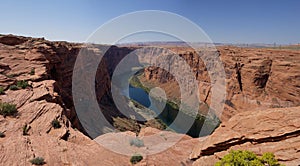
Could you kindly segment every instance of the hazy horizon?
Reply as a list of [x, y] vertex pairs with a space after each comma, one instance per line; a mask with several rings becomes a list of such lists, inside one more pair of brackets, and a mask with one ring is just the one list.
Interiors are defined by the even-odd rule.
[[[284, 2], [285, 1], [275, 0], [270, 2], [254, 0], [241, 2], [237, 0], [233, 0], [224, 2], [208, 2], [171, 0], [161, 1], [156, 0], [150, 1], [141, 1], [137, 0], [129, 1], [121, 1], [121, 0], [105, 2], [100, 2], [95, 0], [79, 1], [81, 0], [67, 1], [43, 1], [33, 0], [27, 1], [9, 0], [5, 0], [1, 2], [0, 10], [2, 23], [0, 30], [0, 34], [10, 34], [35, 37], [43, 37], [49, 40], [54, 41], [83, 42], [100, 26], [114, 18], [127, 13], [143, 10], [158, 10], [171, 12], [182, 16], [195, 23], [204, 30], [214, 43], [251, 44], [261, 43], [266, 44], [270, 44], [274, 43], [281, 44], [296, 44], [300, 43], [300, 23], [299, 19], [300, 13], [300, 1], [293, 0]], [[104, 37], [110, 38], [109, 34]]]

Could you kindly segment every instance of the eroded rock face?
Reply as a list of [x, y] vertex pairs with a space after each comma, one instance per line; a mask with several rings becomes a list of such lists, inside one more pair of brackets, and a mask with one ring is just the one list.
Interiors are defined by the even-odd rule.
[[[122, 155], [105, 148], [77, 130], [81, 127], [73, 107], [72, 94], [72, 73], [76, 57], [82, 45], [63, 42], [51, 42], [40, 39], [13, 36], [14, 40], [23, 40], [24, 43], [2, 44], [6, 42], [0, 42], [0, 86], [4, 88], [4, 94], [0, 95], [0, 101], [15, 104], [19, 112], [14, 116], [0, 117], [0, 131], [4, 133], [5, 137], [0, 139], [0, 165], [30, 165], [29, 160], [35, 157], [42, 157], [46, 160], [46, 165], [132, 165], [129, 161], [132, 154]], [[183, 140], [174, 148], [169, 149], [163, 153], [152, 156], [145, 155], [142, 165], [148, 163], [157, 164], [157, 158], [162, 158], [161, 163], [168, 163], [168, 156], [172, 156], [174, 165], [182, 163], [191, 162], [187, 157], [192, 150], [191, 142], [188, 141], [193, 139], [186, 135]], [[109, 105], [110, 99], [108, 92], [109, 82], [111, 71], [114, 66], [110, 66], [107, 70], [103, 70], [100, 66], [98, 73], [101, 78], [107, 78], [99, 80], [98, 95], [100, 102]], [[108, 55], [113, 56], [114, 51], [119, 54], [110, 60], [104, 59], [103, 65], [116, 64], [122, 58], [122, 54], [128, 52], [132, 49], [121, 49], [114, 47]], [[21, 80], [27, 80], [30, 86], [24, 89], [14, 90], [8, 88]], [[62, 126], [55, 130], [50, 123], [56, 118]], [[156, 133], [158, 131], [154, 129], [148, 128], [144, 135]], [[24, 125], [30, 126], [27, 135], [22, 135]], [[118, 135], [110, 134], [105, 137], [112, 141]], [[165, 135], [176, 136], [176, 133], [167, 132]], [[114, 115], [116, 112], [107, 112], [108, 115]]]
[[[119, 162], [127, 163], [129, 157], [120, 156], [105, 149], [78, 131], [73, 129], [69, 120], [65, 115], [68, 109], [63, 103], [60, 91], [53, 90], [60, 87], [50, 73], [49, 69], [59, 63], [65, 62], [57, 58], [60, 57], [54, 51], [51, 55], [52, 48], [48, 41], [42, 41], [29, 38], [20, 38], [26, 42], [15, 46], [0, 44], [1, 77], [0, 86], [5, 89], [5, 94], [0, 96], [1, 102], [7, 102], [17, 105], [18, 113], [13, 117], [6, 117], [0, 116], [0, 130], [5, 133], [5, 137], [0, 139], [0, 161], [1, 165], [30, 165], [29, 159], [39, 156], [44, 158], [47, 165], [96, 165], [99, 161], [103, 161], [103, 165], [113, 165]], [[8, 89], [10, 85], [14, 84], [19, 80], [27, 80], [31, 86], [23, 89], [13, 91]], [[53, 119], [58, 120], [62, 126], [58, 129], [54, 129], [51, 125]], [[23, 136], [22, 131], [26, 123], [29, 126], [28, 135]], [[48, 55], [45, 51], [45, 50], [49, 51]], [[31, 72], [33, 68], [35, 72]], [[75, 50], [77, 45], [74, 45]], [[68, 50], [63, 53], [68, 53]]]
[[[98, 144], [85, 135], [76, 115], [72, 98], [72, 76], [75, 60], [83, 45], [64, 42], [52, 42], [40, 39], [13, 36], [0, 36], [0, 85], [5, 91], [0, 97], [1, 102], [9, 102], [17, 105], [18, 113], [13, 117], [6, 117], [0, 116], [0, 131], [5, 133], [5, 137], [0, 139], [0, 165], [30, 165], [29, 160], [37, 156], [44, 157], [47, 165], [130, 165], [130, 156], [121, 155], [109, 150]], [[164, 152], [153, 155], [145, 155], [140, 165], [211, 165], [231, 149], [244, 149], [251, 150], [258, 154], [269, 151], [274, 153], [281, 162], [291, 166], [299, 163], [299, 111], [299, 107], [264, 109], [268, 107], [282, 107], [299, 105], [299, 51], [247, 49], [231, 47], [220, 47], [219, 51], [225, 66], [227, 82], [227, 90], [228, 96], [223, 113], [224, 123], [210, 136], [204, 138], [194, 139], [188, 136], [183, 136], [181, 141]], [[125, 48], [111, 47], [97, 71], [96, 86], [97, 96], [100, 106], [104, 108], [107, 117], [118, 116], [119, 112], [113, 111], [115, 107], [111, 105], [112, 100], [110, 92], [110, 78], [115, 67], [124, 56], [137, 48]], [[200, 94], [201, 100], [209, 103], [210, 97], [210, 82], [203, 64], [191, 53], [182, 53], [182, 57], [188, 61], [199, 80], [204, 80], [199, 84], [204, 90]], [[158, 83], [166, 81], [171, 81], [170, 85], [175, 85], [173, 78], [169, 75], [160, 76], [164, 73], [154, 68], [147, 68], [145, 73], [147, 81], [155, 79]], [[13, 91], [8, 88], [21, 80], [27, 80], [30, 86], [26, 88]], [[175, 133], [164, 131], [159, 136], [153, 140], [163, 140], [179, 136]], [[161, 131], [151, 128], [141, 129], [140, 137], [156, 134]], [[118, 134], [111, 133], [100, 136], [113, 143]], [[60, 123], [62, 128], [54, 129], [50, 123], [56, 118]], [[28, 135], [22, 135], [22, 129], [26, 123], [29, 127]], [[161, 84], [171, 91], [175, 86], [171, 87]], [[136, 135], [131, 132], [126, 132], [122, 134]], [[157, 147], [164, 145], [162, 141]], [[156, 147], [148, 147], [152, 149]]]
[[300, 107], [293, 107], [289, 108], [275, 108], [266, 110], [254, 111], [246, 111], [233, 116], [230, 120], [221, 124], [221, 126], [214, 133], [203, 140], [195, 147], [191, 155], [191, 159], [195, 160], [194, 165], [212, 165], [231, 150], [238, 150], [240, 149], [252, 151], [257, 154], [261, 155], [266, 152], [272, 152], [281, 163], [288, 165], [297, 165], [300, 161], [300, 155], [298, 151], [300, 147], [300, 131], [299, 129], [300, 125], [299, 121], [300, 115]]
[[[218, 51], [217, 54], [219, 54], [224, 66], [226, 77], [226, 87], [227, 97], [225, 103], [225, 109], [221, 117], [221, 120], [226, 121], [236, 113], [249, 110], [255, 110], [278, 107], [285, 107], [300, 106], [300, 90], [299, 86], [300, 78], [299, 72], [300, 68], [300, 52], [291, 50], [283, 50], [251, 48], [223, 47], [217, 47]], [[206, 68], [201, 58], [203, 51], [196, 52], [187, 50], [183, 51], [181, 50], [177, 52], [180, 57], [184, 58], [191, 67], [194, 72], [194, 75], [199, 82], [200, 91], [199, 93], [200, 101], [203, 101], [209, 104], [210, 102], [211, 81]], [[166, 90], [168, 94], [172, 94], [175, 88], [169, 88], [176, 86], [176, 81], [172, 76], [162, 69], [155, 67], [149, 67], [145, 69], [144, 76], [141, 80], [147, 84], [148, 83], [161, 86]], [[181, 96], [178, 93], [173, 96]]]
[[21, 44], [27, 41], [29, 39], [25, 37], [19, 37], [11, 35], [7, 35], [5, 36], [0, 36], [0, 43], [7, 45], [13, 46]]

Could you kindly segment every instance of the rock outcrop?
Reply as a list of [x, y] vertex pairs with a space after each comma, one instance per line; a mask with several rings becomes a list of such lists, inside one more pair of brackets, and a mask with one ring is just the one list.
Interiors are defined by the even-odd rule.
[[[109, 133], [97, 137], [95, 141], [89, 137], [80, 123], [75, 111], [72, 95], [72, 77], [74, 65], [78, 54], [83, 45], [79, 44], [63, 42], [51, 42], [44, 39], [21, 37], [10, 35], [0, 35], [0, 85], [5, 91], [0, 96], [0, 102], [16, 104], [18, 113], [13, 116], [0, 116], [0, 132], [4, 133], [6, 137], [0, 138], [0, 165], [30, 165], [29, 160], [35, 157], [43, 157], [47, 165], [131, 165], [130, 161], [131, 150], [129, 156], [116, 153], [96, 142], [99, 139], [122, 149], [130, 148], [130, 142], [120, 145], [118, 139], [120, 135], [126, 135], [135, 138], [137, 133], [129, 132]], [[298, 106], [300, 101], [299, 51], [285, 50], [239, 48], [235, 47], [219, 47], [219, 53], [225, 67], [227, 92], [227, 97], [220, 127], [210, 136], [197, 139], [184, 135], [168, 131], [160, 131], [151, 127], [139, 128], [139, 139], [151, 135], [155, 135], [151, 141], [158, 141], [156, 146], [142, 146], [144, 159], [138, 165], [211, 165], [231, 149], [245, 149], [253, 151], [258, 154], [269, 151], [274, 152], [279, 161], [288, 165], [299, 165], [299, 137], [299, 121], [300, 111]], [[136, 47], [114, 47], [108, 50], [97, 71], [95, 81], [98, 102], [108, 120], [112, 121], [114, 117], [123, 117], [113, 104], [110, 89], [110, 79], [115, 67], [125, 55], [136, 49]], [[201, 100], [210, 103], [210, 81], [203, 63], [195, 57], [195, 53], [186, 52], [186, 48], [181, 48], [181, 55], [191, 65], [197, 79], [202, 81], [200, 85], [203, 91], [200, 95]], [[158, 81], [169, 93], [178, 86], [171, 76], [156, 68], [146, 68], [144, 81]], [[146, 152], [166, 146], [167, 141], [178, 137], [182, 137], [179, 141], [165, 151], [151, 155]], [[28, 81], [29, 87], [9, 88], [22, 80]], [[56, 119], [60, 122], [61, 127], [57, 129], [50, 124]], [[279, 108], [265, 109], [272, 107], [291, 107], [289, 108]], [[24, 135], [24, 126], [29, 126]], [[179, 95], [175, 92], [173, 96]], [[170, 84], [165, 84], [166, 80]]]
[[29, 39], [25, 37], [16, 37], [12, 35], [6, 35], [4, 36], [0, 36], [0, 43], [7, 45], [13, 46], [21, 44], [27, 41]]
[[300, 145], [300, 125], [299, 121], [300, 115], [300, 107], [291, 107], [289, 108], [274, 108], [265, 110], [253, 111], [247, 111], [234, 115], [229, 121], [222, 123], [220, 127], [211, 135], [206, 138], [201, 138], [199, 143], [195, 147], [190, 157], [194, 161], [193, 165], [197, 165], [201, 166], [206, 165], [212, 165], [225, 155], [231, 150], [248, 150], [260, 155], [266, 152], [270, 152], [274, 153], [279, 162], [288, 165], [298, 165], [300, 162], [300, 155], [299, 151]]
[[[222, 121], [226, 121], [236, 114], [242, 111], [252, 110], [254, 111], [269, 108], [300, 106], [300, 86], [299, 88], [300, 77], [299, 73], [300, 67], [300, 52], [296, 50], [257, 48], [249, 48], [227, 47], [223, 46], [221, 47], [217, 47], [218, 53], [223, 63], [226, 75], [226, 87], [227, 97], [225, 101], [225, 109], [222, 114], [221, 119]], [[204, 63], [201, 58], [203, 51], [195, 52], [196, 51], [177, 49], [179, 48], [173, 48], [178, 55], [186, 60], [194, 72], [194, 75], [200, 83], [199, 86], [201, 90], [199, 93], [200, 100], [209, 104], [211, 96], [210, 92], [211, 86], [211, 81]], [[174, 98], [180, 98], [180, 93], [175, 91], [179, 88], [174, 77], [162, 69], [155, 67], [149, 67], [144, 70], [144, 77], [140, 79], [146, 84], [153, 84], [161, 87]]]
[[[63, 42], [50, 42], [43, 39], [28, 38], [9, 35], [0, 37], [0, 85], [4, 90], [4, 94], [0, 94], [0, 101], [7, 103], [16, 104], [18, 113], [13, 116], [0, 117], [0, 131], [6, 135], [0, 139], [0, 165], [30, 165], [29, 161], [35, 157], [43, 157], [47, 165], [132, 165], [129, 161], [132, 154], [123, 155], [112, 151], [100, 145], [86, 136], [76, 116], [72, 99], [72, 73], [76, 57], [82, 46], [83, 45]], [[170, 163], [174, 165], [190, 161], [187, 157], [192, 150], [191, 144], [196, 142], [191, 137], [185, 136], [183, 140], [163, 153], [149, 156], [144, 155], [143, 165], [149, 163], [156, 163], [156, 158], [161, 158], [161, 163]], [[99, 99], [105, 96], [108, 90], [109, 82], [102, 82], [99, 86]], [[29, 86], [23, 89], [21, 87], [17, 90], [10, 89], [10, 86], [15, 85], [22, 80], [28, 81]], [[55, 129], [51, 124], [54, 119], [58, 120], [61, 124], [61, 128]], [[99, 73], [102, 77], [109, 77], [109, 67], [106, 71], [101, 69]], [[159, 131], [149, 128], [142, 133], [150, 135]], [[167, 132], [164, 134], [167, 138], [177, 136], [177, 133]], [[111, 134], [105, 137], [112, 141], [117, 135]], [[109, 63], [117, 63], [119, 58], [116, 55]], [[119, 49], [115, 47], [116, 51], [130, 51], [130, 49]], [[28, 128], [24, 136], [23, 133], [25, 124]], [[173, 162], [167, 161], [172, 154]], [[107, 115], [115, 115], [112, 112]], [[129, 135], [136, 135], [132, 133]], [[103, 63], [107, 65], [105, 61]]]

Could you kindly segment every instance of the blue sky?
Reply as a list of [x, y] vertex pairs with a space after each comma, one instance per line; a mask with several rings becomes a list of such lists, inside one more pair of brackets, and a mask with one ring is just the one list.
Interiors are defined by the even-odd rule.
[[112, 0], [108, 1], [88, 0], [53, 0], [49, 1], [33, 0], [2, 0], [0, 3], [0, 18], [1, 20], [0, 33], [5, 34], [9, 33], [28, 36], [43, 37], [50, 40], [61, 40], [81, 42], [85, 41], [89, 35], [104, 23], [120, 15], [130, 12], [141, 10], [160, 10], [172, 12], [183, 16], [194, 22], [204, 30], [214, 42], [235, 43], [280, 43], [284, 44], [295, 43], [300, 43], [300, 1], [296, 0], [271, 0], [267, 1], [261, 0], [227, 0], [211, 1], [189, 0]]

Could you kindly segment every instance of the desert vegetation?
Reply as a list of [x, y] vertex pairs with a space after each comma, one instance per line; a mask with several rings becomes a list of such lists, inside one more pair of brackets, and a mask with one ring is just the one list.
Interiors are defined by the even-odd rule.
[[135, 138], [130, 140], [130, 144], [131, 146], [142, 147], [144, 146], [144, 144], [143, 140], [142, 140], [138, 138]]
[[[150, 114], [149, 108], [129, 98], [122, 102], [130, 116], [123, 116], [121, 111], [116, 108], [111, 95], [111, 78], [113, 70], [127, 53], [132, 52], [141, 47], [120, 47], [116, 46], [109, 50], [97, 70], [95, 80], [95, 87], [98, 104], [109, 123], [113, 126], [113, 133], [99, 135], [99, 140], [103, 138], [111, 145], [128, 149], [129, 156], [116, 154], [94, 146], [94, 141], [98, 136], [89, 135], [81, 125], [74, 108], [72, 88], [72, 74], [78, 53], [83, 45], [65, 42], [54, 42], [31, 38], [26, 40], [25, 44], [18, 44], [23, 38], [10, 36], [5, 40], [0, 37], [0, 59], [2, 95], [0, 101], [13, 103], [1, 104], [0, 113], [10, 117], [5, 118], [1, 115], [0, 141], [1, 145], [0, 165], [14, 165], [17, 161], [19, 165], [31, 165], [31, 158], [33, 164], [53, 164], [60, 165], [67, 164], [89, 165], [110, 163], [114, 165], [146, 164], [151, 165], [178, 165], [187, 164], [212, 165], [216, 164], [216, 155], [227, 155], [219, 161], [219, 165], [280, 165], [279, 162], [288, 165], [299, 165], [299, 154], [294, 151], [300, 147], [295, 142], [299, 141], [299, 128], [294, 124], [299, 116], [299, 91], [294, 90], [300, 86], [297, 80], [300, 53], [295, 51], [251, 48], [238, 48], [231, 46], [219, 46], [218, 50], [221, 58], [224, 62], [226, 75], [226, 98], [218, 104], [225, 104], [222, 116], [222, 123], [214, 132], [213, 136], [206, 136], [211, 142], [200, 141], [191, 137], [200, 137], [204, 130], [211, 129], [206, 117], [211, 118], [213, 123], [219, 120], [206, 112], [210, 110], [209, 104], [212, 100], [211, 81], [205, 72], [209, 69], [203, 67], [196, 53], [191, 54], [183, 48], [182, 58], [186, 59], [195, 73], [197, 80], [202, 81], [199, 85], [200, 101], [199, 112], [190, 113], [188, 103], [183, 103], [175, 97], [180, 95], [176, 81], [168, 74], [156, 68], [149, 67], [141, 77], [132, 78], [131, 82], [133, 86], [139, 88], [143, 85], [150, 88], [159, 87], [165, 91], [167, 101], [157, 96], [157, 100], [165, 104], [165, 110], [160, 111], [156, 114]], [[153, 151], [163, 147], [178, 136], [184, 136], [173, 148], [169, 148], [165, 151], [146, 158], [147, 151]], [[259, 149], [264, 152], [269, 151], [273, 153], [254, 155], [243, 152], [226, 157], [229, 152], [227, 146], [231, 149]], [[131, 136], [133, 140], [127, 139], [118, 146], [115, 137], [119, 138], [120, 130]], [[193, 130], [182, 132], [176, 128], [195, 121], [192, 125]], [[153, 135], [153, 140], [157, 139], [157, 143], [154, 147], [144, 138], [149, 135]], [[177, 116], [179, 105], [182, 109], [183, 118], [178, 121], [173, 121]], [[239, 88], [236, 70], [240, 71], [243, 88]], [[98, 53], [102, 51], [102, 46], [93, 50], [86, 50], [90, 53]], [[2, 44], [8, 41], [17, 41], [15, 46]], [[82, 87], [79, 92], [84, 93], [91, 87]], [[27, 148], [20, 148], [20, 142], [25, 144]], [[83, 104], [87, 104], [88, 98], [83, 98]], [[44, 156], [45, 152], [52, 155], [51, 158]], [[150, 115], [158, 115], [153, 119], [147, 118]], [[266, 74], [270, 75], [267, 81], [263, 78]], [[270, 107], [292, 107], [273, 109]], [[95, 109], [87, 105], [86, 109]], [[96, 157], [90, 154], [101, 154]], [[138, 149], [144, 152], [139, 154]], [[139, 118], [139, 113], [144, 119]], [[262, 80], [255, 83], [254, 80]], [[38, 156], [46, 159], [37, 158]]]
[[35, 68], [31, 68], [30, 72], [28, 73], [31, 75], [35, 75]]
[[21, 81], [17, 81], [17, 87], [24, 89], [29, 86], [28, 82], [24, 80], [19, 80]]
[[29, 135], [28, 132], [29, 131], [31, 127], [29, 125], [25, 124], [22, 129], [23, 133], [24, 136]]
[[4, 89], [4, 88], [0, 86], [0, 95], [5, 94]]
[[260, 157], [253, 153], [254, 152], [238, 150], [236, 151], [232, 150], [229, 154], [225, 155], [220, 161], [215, 164], [215, 166], [284, 166], [280, 164], [279, 164], [277, 160], [275, 159], [275, 155], [272, 153], [268, 153], [270, 152], [265, 153]]
[[54, 119], [51, 123], [52, 127], [56, 129], [60, 128], [61, 127], [60, 122], [56, 119]]
[[15, 104], [8, 103], [4, 103], [0, 102], [0, 115], [3, 115], [4, 117], [8, 116], [12, 116], [16, 114], [17, 113], [17, 109]]
[[35, 158], [30, 160], [30, 163], [34, 165], [44, 165], [45, 163], [45, 162], [44, 158], [40, 157], [35, 157]]
[[19, 81], [17, 81], [17, 83], [13, 85], [12, 85], [8, 88], [11, 90], [15, 90], [24, 89], [30, 86], [28, 82], [29, 81], [21, 80]]
[[11, 90], [18, 90], [19, 89], [17, 85], [12, 85], [8, 88]]
[[133, 164], [135, 164], [139, 162], [143, 159], [143, 156], [139, 154], [135, 154], [131, 157], [130, 162]]

